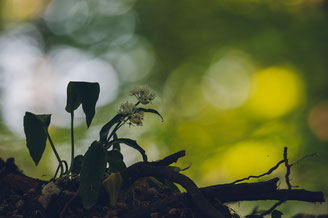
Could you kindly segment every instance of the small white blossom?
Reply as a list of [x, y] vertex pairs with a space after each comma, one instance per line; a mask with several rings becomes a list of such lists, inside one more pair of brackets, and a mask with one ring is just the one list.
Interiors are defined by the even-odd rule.
[[130, 123], [128, 124], [132, 125], [134, 124], [138, 126], [142, 126], [143, 118], [144, 120], [144, 115], [143, 111], [139, 111], [135, 113], [129, 117], [129, 119]]
[[154, 100], [154, 98], [157, 96], [151, 91], [150, 91], [148, 87], [144, 86], [139, 86], [129, 92], [129, 93], [131, 96], [135, 96], [140, 103], [143, 104], [147, 104]]
[[135, 104], [128, 102], [125, 103], [121, 105], [118, 113], [126, 116], [129, 122], [128, 124], [131, 125], [135, 125], [133, 124], [140, 126], [142, 125], [142, 122], [144, 118], [144, 114], [143, 111], [138, 111]]
[[136, 108], [135, 104], [131, 103], [127, 101], [128, 102], [123, 103], [120, 107], [118, 112], [119, 114], [130, 115], [134, 114], [136, 110]]

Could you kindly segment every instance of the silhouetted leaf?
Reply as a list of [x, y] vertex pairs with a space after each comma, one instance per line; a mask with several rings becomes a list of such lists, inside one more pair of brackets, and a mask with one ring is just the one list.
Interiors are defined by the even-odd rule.
[[79, 192], [81, 197], [84, 208], [88, 209], [92, 207], [97, 201], [99, 192], [106, 167], [107, 162], [106, 157], [106, 152], [103, 146], [101, 146], [98, 141], [94, 141], [89, 148], [84, 157], [82, 162], [80, 180]]
[[77, 174], [79, 174], [80, 173], [83, 159], [83, 155], [77, 155], [74, 159], [74, 160], [71, 172]]
[[71, 113], [75, 111], [80, 105], [81, 104], [81, 100], [79, 95], [77, 86], [76, 82], [69, 82], [68, 86], [67, 87], [67, 103], [65, 109], [67, 112]]
[[38, 165], [39, 162], [41, 158], [45, 148], [47, 139], [47, 132], [46, 132], [50, 123], [51, 118], [51, 114], [38, 115], [28, 112], [26, 112], [24, 118], [24, 130], [26, 137], [26, 141], [29, 152], [35, 164]]
[[109, 142], [108, 146], [109, 146], [108, 148], [112, 145], [116, 143], [123, 143], [139, 151], [141, 154], [143, 158], [143, 161], [147, 162], [147, 157], [144, 150], [138, 145], [136, 141], [126, 138], [118, 138], [120, 139], [113, 140]]
[[122, 183], [122, 177], [120, 173], [111, 173], [109, 177], [104, 180], [103, 184], [109, 195], [110, 203], [111, 206], [115, 206], [117, 201]]
[[126, 169], [126, 166], [124, 162], [123, 161], [123, 156], [119, 151], [115, 150], [112, 150], [107, 152], [107, 161], [109, 165], [109, 171], [115, 173], [120, 172], [125, 169]]
[[158, 115], [162, 120], [163, 122], [164, 120], [161, 114], [157, 111], [153, 109], [138, 108], [137, 111], [142, 111], [148, 113], [152, 113]]
[[71, 113], [78, 108], [81, 103], [84, 112], [86, 116], [86, 122], [88, 127], [89, 127], [95, 114], [95, 109], [96, 103], [99, 97], [100, 88], [98, 83], [82, 82], [70, 82], [67, 87], [67, 103], [65, 109], [67, 112]]
[[275, 210], [271, 213], [271, 218], [281, 218], [283, 214], [281, 211]]
[[110, 121], [103, 126], [99, 134], [100, 134], [100, 143], [104, 144], [105, 143], [107, 142], [107, 138], [109, 133], [109, 131], [114, 124], [120, 122], [122, 117], [125, 116], [121, 114], [117, 114], [117, 115], [113, 117]]

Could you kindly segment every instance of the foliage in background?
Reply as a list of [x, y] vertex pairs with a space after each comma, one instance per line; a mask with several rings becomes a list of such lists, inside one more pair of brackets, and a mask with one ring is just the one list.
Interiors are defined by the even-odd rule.
[[[0, 78], [7, 72], [18, 85], [8, 81], [1, 84], [0, 148], [2, 157], [19, 156], [19, 166], [24, 166], [24, 170], [39, 177], [51, 167], [41, 160], [40, 166], [36, 171], [32, 161], [24, 159], [26, 150], [19, 150], [24, 140], [18, 138], [6, 122], [9, 116], [5, 107], [8, 98], [17, 99], [20, 94], [5, 92], [7, 87], [24, 87], [18, 77], [12, 76], [16, 69], [8, 71], [3, 61], [10, 60], [4, 53], [10, 54], [18, 63], [13, 66], [23, 66], [24, 57], [13, 51], [23, 51], [27, 42], [34, 46], [28, 50], [28, 58], [37, 51], [41, 53], [41, 63], [46, 63], [64, 47], [71, 57], [63, 60], [74, 65], [80, 65], [73, 61], [80, 58], [76, 53], [90, 55], [92, 60], [102, 60], [111, 65], [118, 75], [120, 90], [115, 101], [98, 109], [93, 127], [97, 127], [111, 113], [117, 113], [113, 108], [120, 103], [124, 92], [136, 83], [148, 83], [161, 95], [161, 111], [165, 111], [166, 122], [164, 128], [150, 121], [146, 126], [135, 132], [135, 138], [147, 147], [155, 156], [162, 152], [167, 153], [191, 147], [188, 160], [182, 160], [181, 164], [200, 163], [200, 167], [194, 167], [187, 172], [198, 184], [207, 185], [219, 182], [228, 182], [250, 174], [246, 166], [254, 169], [252, 173], [260, 173], [277, 161], [282, 147], [288, 145], [296, 156], [302, 156], [308, 153], [319, 152], [319, 156], [295, 167], [294, 181], [301, 181], [307, 188], [323, 190], [327, 196], [327, 143], [328, 85], [327, 61], [328, 39], [327, 1], [294, 1], [225, 1], [170, 1], [157, 2], [146, 0], [120, 2], [103, 0], [92, 1], [78, 0], [64, 1], [56, 0], [40, 4], [28, 4], [28, 9], [23, 2], [10, 8], [9, 1], [0, 1], [1, 45], [6, 45], [5, 36], [21, 47], [10, 51], [7, 46], [2, 46]], [[85, 152], [85, 148], [90, 145], [89, 136], [83, 125], [76, 125], [76, 147]], [[68, 143], [67, 129], [62, 126], [53, 126], [49, 130], [56, 142], [63, 144]], [[51, 84], [53, 79], [43, 76], [43, 83]], [[44, 93], [41, 86], [32, 86], [40, 93]], [[156, 133], [150, 134], [148, 129], [157, 129]], [[66, 68], [60, 68], [64, 73], [68, 75]], [[55, 108], [41, 110], [54, 112]], [[128, 132], [123, 127], [122, 136]], [[19, 88], [19, 93], [27, 93]], [[62, 60], [59, 65], [66, 66]], [[45, 149], [44, 155], [50, 156]], [[258, 87], [259, 80], [263, 85]], [[43, 68], [44, 76], [47, 69]], [[51, 75], [56, 74], [50, 69]], [[327, 212], [327, 207], [321, 210]]]

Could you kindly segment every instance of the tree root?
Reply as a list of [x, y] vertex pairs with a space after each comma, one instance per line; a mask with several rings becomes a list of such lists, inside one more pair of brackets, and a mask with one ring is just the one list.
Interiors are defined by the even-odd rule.
[[[126, 187], [130, 185], [135, 182], [138, 178], [143, 177], [149, 176], [160, 177], [165, 178], [171, 181], [179, 184], [186, 189], [194, 204], [206, 217], [213, 218], [224, 218], [223, 213], [210, 204], [208, 200], [204, 197], [202, 193], [191, 179], [184, 175], [174, 171], [170, 169], [166, 166], [161, 166], [161, 160], [152, 164], [145, 162], [139, 162], [129, 167], [124, 171], [121, 174], [124, 181], [122, 187]], [[163, 163], [167, 164], [167, 161], [163, 161]]]
[[[303, 202], [320, 203], [325, 202], [325, 200], [322, 192], [313, 192], [300, 189], [294, 190], [282, 189], [284, 190], [278, 190], [277, 185], [279, 178], [274, 178], [264, 182], [251, 183], [229, 184], [217, 185], [205, 187], [199, 189], [207, 199], [212, 200], [216, 199], [223, 203], [227, 203], [245, 201], [270, 200], [288, 200], [305, 201]], [[171, 207], [177, 204], [177, 202], [181, 202], [192, 207], [193, 202], [190, 199], [188, 193], [184, 193], [174, 196], [155, 202], [148, 206], [142, 206], [135, 209], [131, 210], [121, 216], [124, 217], [142, 217], [153, 212], [159, 211], [163, 208]]]
[[[132, 209], [119, 211], [119, 217], [147, 217], [151, 213], [165, 210], [165, 208], [173, 208], [181, 203], [191, 208], [196, 207], [203, 214], [202, 217], [231, 217], [223, 203], [244, 201], [267, 200], [275, 200], [279, 201], [269, 209], [261, 213], [262, 216], [270, 213], [277, 207], [283, 203], [290, 200], [309, 202], [313, 203], [320, 202], [326, 202], [322, 192], [313, 192], [301, 189], [292, 189], [297, 186], [292, 186], [289, 179], [292, 166], [309, 156], [308, 155], [290, 165], [287, 156], [287, 148], [284, 148], [283, 159], [265, 173], [258, 176], [251, 176], [241, 179], [229, 184], [217, 185], [202, 188], [198, 188], [194, 182], [186, 176], [170, 169], [168, 166], [176, 161], [180, 158], [185, 156], [185, 151], [180, 151], [155, 162], [139, 162], [129, 167], [121, 173], [123, 180], [122, 189], [126, 188], [133, 184], [138, 178], [151, 176], [164, 178], [179, 184], [187, 190], [187, 193], [182, 193], [170, 196], [164, 199], [156, 201], [146, 206], [145, 205]], [[6, 163], [0, 159], [0, 182], [3, 190], [10, 187], [16, 189], [21, 193], [25, 193], [32, 189], [36, 189], [47, 182], [28, 177], [22, 174], [15, 165], [13, 159], [8, 159]], [[252, 178], [260, 178], [271, 173], [278, 168], [283, 163], [286, 168], [285, 180], [288, 188], [280, 190], [277, 187], [278, 177], [264, 182], [248, 183], [239, 183]], [[75, 194], [62, 210], [61, 217], [65, 212], [71, 203], [77, 196], [76, 192]]]
[[[324, 202], [325, 200], [322, 192], [311, 192], [299, 189], [297, 190], [293, 190], [289, 177], [293, 164], [289, 164], [287, 156], [287, 147], [284, 147], [283, 159], [265, 173], [258, 176], [250, 176], [246, 178], [238, 180], [230, 184], [213, 186], [199, 189], [193, 182], [191, 179], [179, 173], [173, 171], [166, 167], [167, 166], [176, 161], [181, 157], [185, 156], [185, 151], [181, 151], [171, 155], [157, 162], [140, 162], [133, 165], [128, 168], [122, 173], [123, 181], [123, 187], [126, 187], [130, 185], [139, 178], [149, 176], [162, 177], [181, 185], [187, 190], [187, 194], [183, 194], [156, 202], [147, 207], [141, 207], [131, 211], [122, 217], [137, 217], [143, 216], [141, 213], [159, 210], [161, 208], [166, 207], [180, 201], [190, 203], [187, 197], [190, 197], [194, 205], [208, 217], [224, 217], [222, 210], [219, 211], [212, 206], [207, 199], [215, 199], [221, 202], [247, 201], [260, 200], [277, 200], [279, 201], [268, 210], [263, 212], [261, 215], [265, 215], [269, 214], [277, 207], [288, 200], [292, 200], [312, 202]], [[249, 184], [248, 183], [238, 184], [236, 183], [254, 178], [260, 178], [266, 175], [270, 175], [274, 171], [284, 162], [286, 169], [285, 179], [288, 189], [286, 190], [278, 190], [276, 184], [279, 179], [277, 178], [270, 180], [266, 182]]]

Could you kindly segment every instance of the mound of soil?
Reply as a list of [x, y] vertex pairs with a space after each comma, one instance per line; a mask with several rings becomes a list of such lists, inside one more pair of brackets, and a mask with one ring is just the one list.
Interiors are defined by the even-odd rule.
[[[31, 178], [24, 175], [15, 164], [13, 158], [10, 158], [5, 162], [0, 158], [0, 217], [45, 217], [49, 218], [54, 217], [119, 217], [138, 217], [138, 213], [142, 217], [149, 217], [153, 218], [160, 217], [204, 217], [201, 212], [194, 207], [191, 201], [176, 201], [176, 198], [182, 194], [172, 189], [160, 187], [152, 180], [144, 177], [137, 180], [132, 186], [121, 191], [118, 201], [115, 207], [109, 206], [109, 196], [104, 188], [101, 189], [97, 204], [89, 210], [84, 209], [80, 198], [78, 194], [79, 178], [78, 176], [72, 178], [64, 177], [52, 182], [59, 188], [60, 192], [51, 196], [48, 203], [45, 205], [40, 197], [45, 186], [49, 182]], [[155, 204], [159, 205], [166, 199], [172, 199], [173, 203], [165, 202], [168, 206], [160, 207], [154, 211], [148, 206]]]
[[[5, 161], [0, 158], [0, 217], [26, 217], [31, 218], [38, 217], [42, 218], [63, 217], [84, 217], [147, 218], [158, 218], [191, 217], [195, 218], [214, 217], [240, 217], [223, 203], [231, 202], [261, 200], [275, 200], [282, 202], [289, 200], [294, 200], [312, 202], [325, 202], [322, 192], [312, 192], [300, 189], [279, 190], [277, 187], [278, 177], [264, 182], [215, 185], [203, 188], [199, 188], [187, 177], [179, 173], [168, 170], [167, 166], [186, 154], [182, 151], [155, 162], [139, 162], [129, 167], [121, 173], [123, 182], [116, 206], [110, 206], [108, 193], [102, 186], [96, 205], [88, 210], [84, 209], [78, 193], [79, 181], [79, 176], [65, 176], [50, 182], [31, 178], [23, 174], [14, 163], [14, 159], [10, 158]], [[188, 193], [182, 193], [178, 190], [158, 182], [159, 176], [181, 185], [186, 189]], [[303, 214], [296, 217], [308, 217]], [[319, 217], [328, 217], [324, 215]]]

